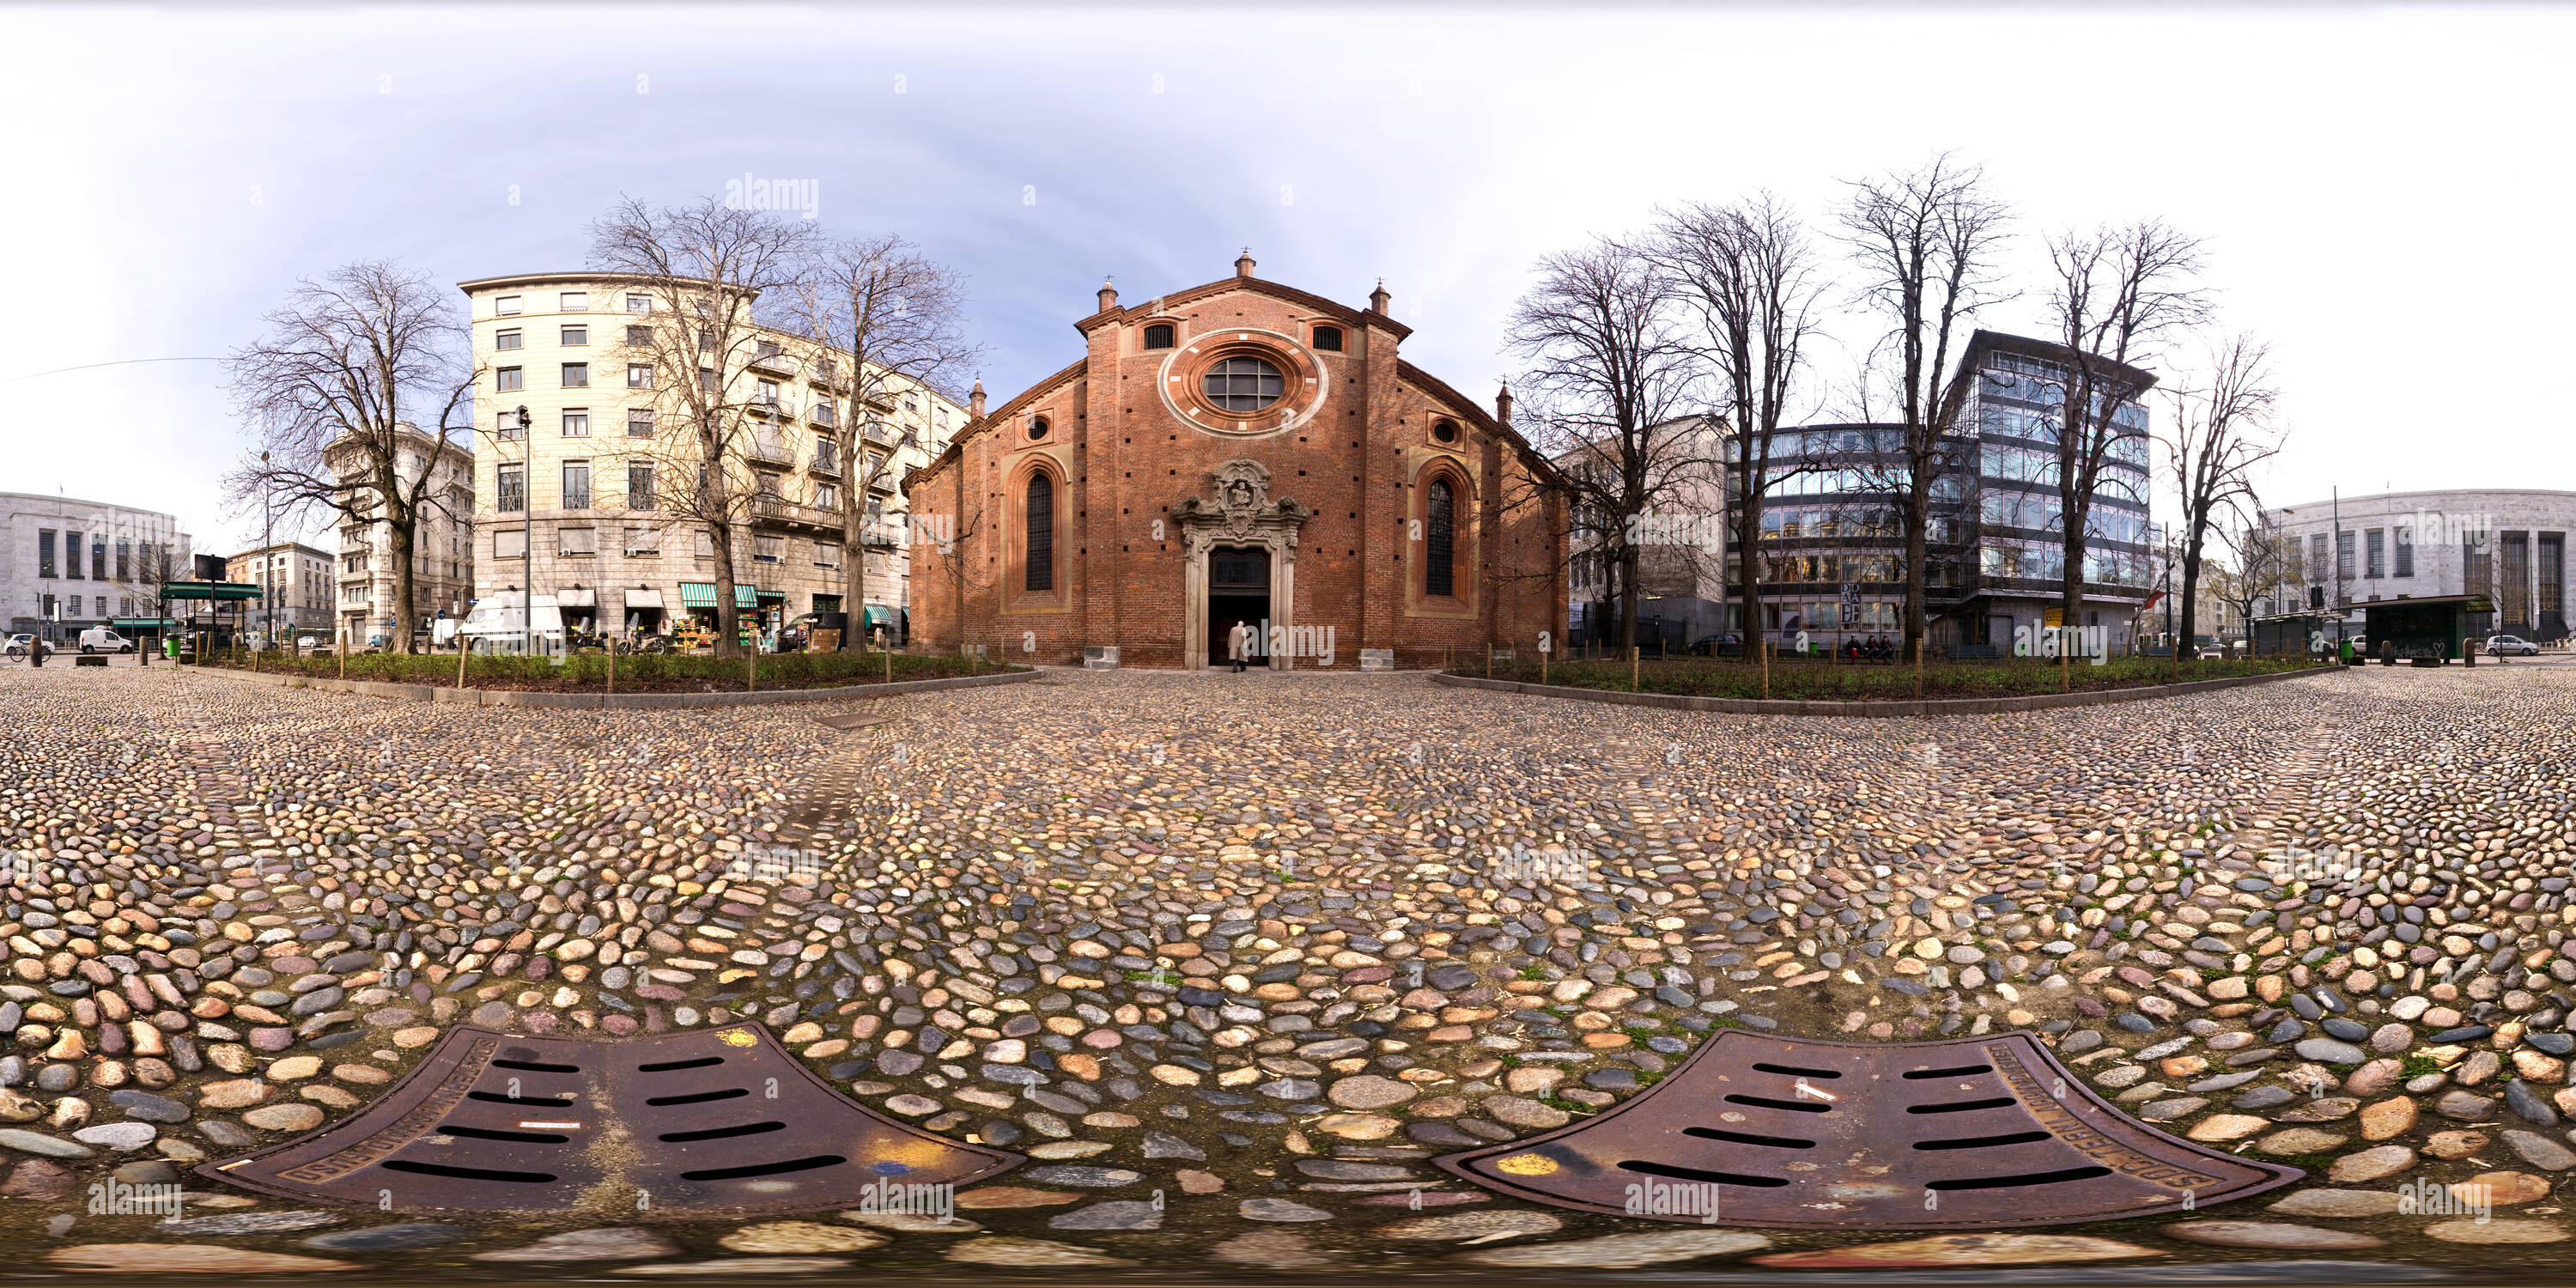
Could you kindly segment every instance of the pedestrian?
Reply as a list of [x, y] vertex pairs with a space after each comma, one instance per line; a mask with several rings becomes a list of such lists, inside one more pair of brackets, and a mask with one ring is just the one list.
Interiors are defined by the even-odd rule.
[[1228, 656], [1233, 666], [1233, 673], [1243, 673], [1246, 669], [1244, 654], [1248, 632], [1244, 622], [1239, 620], [1233, 624], [1228, 636]]

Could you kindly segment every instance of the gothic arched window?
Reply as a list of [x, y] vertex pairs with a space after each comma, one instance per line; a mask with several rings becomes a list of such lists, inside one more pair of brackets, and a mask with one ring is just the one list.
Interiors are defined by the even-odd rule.
[[1427, 595], [1447, 596], [1454, 594], [1454, 553], [1455, 495], [1450, 482], [1444, 478], [1431, 482], [1427, 505], [1424, 588]]
[[1043, 592], [1052, 590], [1053, 515], [1053, 483], [1049, 475], [1041, 472], [1031, 475], [1026, 494], [1025, 590]]

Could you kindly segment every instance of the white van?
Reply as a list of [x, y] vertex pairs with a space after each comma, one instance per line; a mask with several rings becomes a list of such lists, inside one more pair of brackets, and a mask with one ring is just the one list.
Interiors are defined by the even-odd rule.
[[79, 638], [78, 651], [83, 654], [95, 652], [122, 653], [136, 652], [136, 643], [121, 636], [112, 629], [105, 627], [83, 629]]

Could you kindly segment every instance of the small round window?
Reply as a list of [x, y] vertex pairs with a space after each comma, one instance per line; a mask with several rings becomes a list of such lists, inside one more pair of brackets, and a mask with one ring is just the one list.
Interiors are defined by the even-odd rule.
[[1039, 418], [1031, 421], [1027, 433], [1028, 438], [1033, 441], [1043, 439], [1049, 431], [1049, 424], [1045, 419]]
[[1283, 394], [1284, 380], [1278, 369], [1262, 359], [1251, 357], [1236, 357], [1221, 360], [1208, 370], [1203, 383], [1204, 396], [1217, 408], [1231, 412], [1257, 412], [1278, 401]]
[[1454, 443], [1458, 437], [1458, 427], [1454, 422], [1446, 420], [1435, 421], [1433, 432], [1435, 439], [1443, 443]]

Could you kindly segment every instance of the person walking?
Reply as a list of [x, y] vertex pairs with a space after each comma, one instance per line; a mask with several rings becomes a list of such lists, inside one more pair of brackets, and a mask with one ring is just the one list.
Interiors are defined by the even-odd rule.
[[1242, 673], [1246, 670], [1244, 651], [1248, 632], [1244, 623], [1239, 619], [1231, 628], [1228, 635], [1228, 657], [1232, 663], [1233, 673]]

